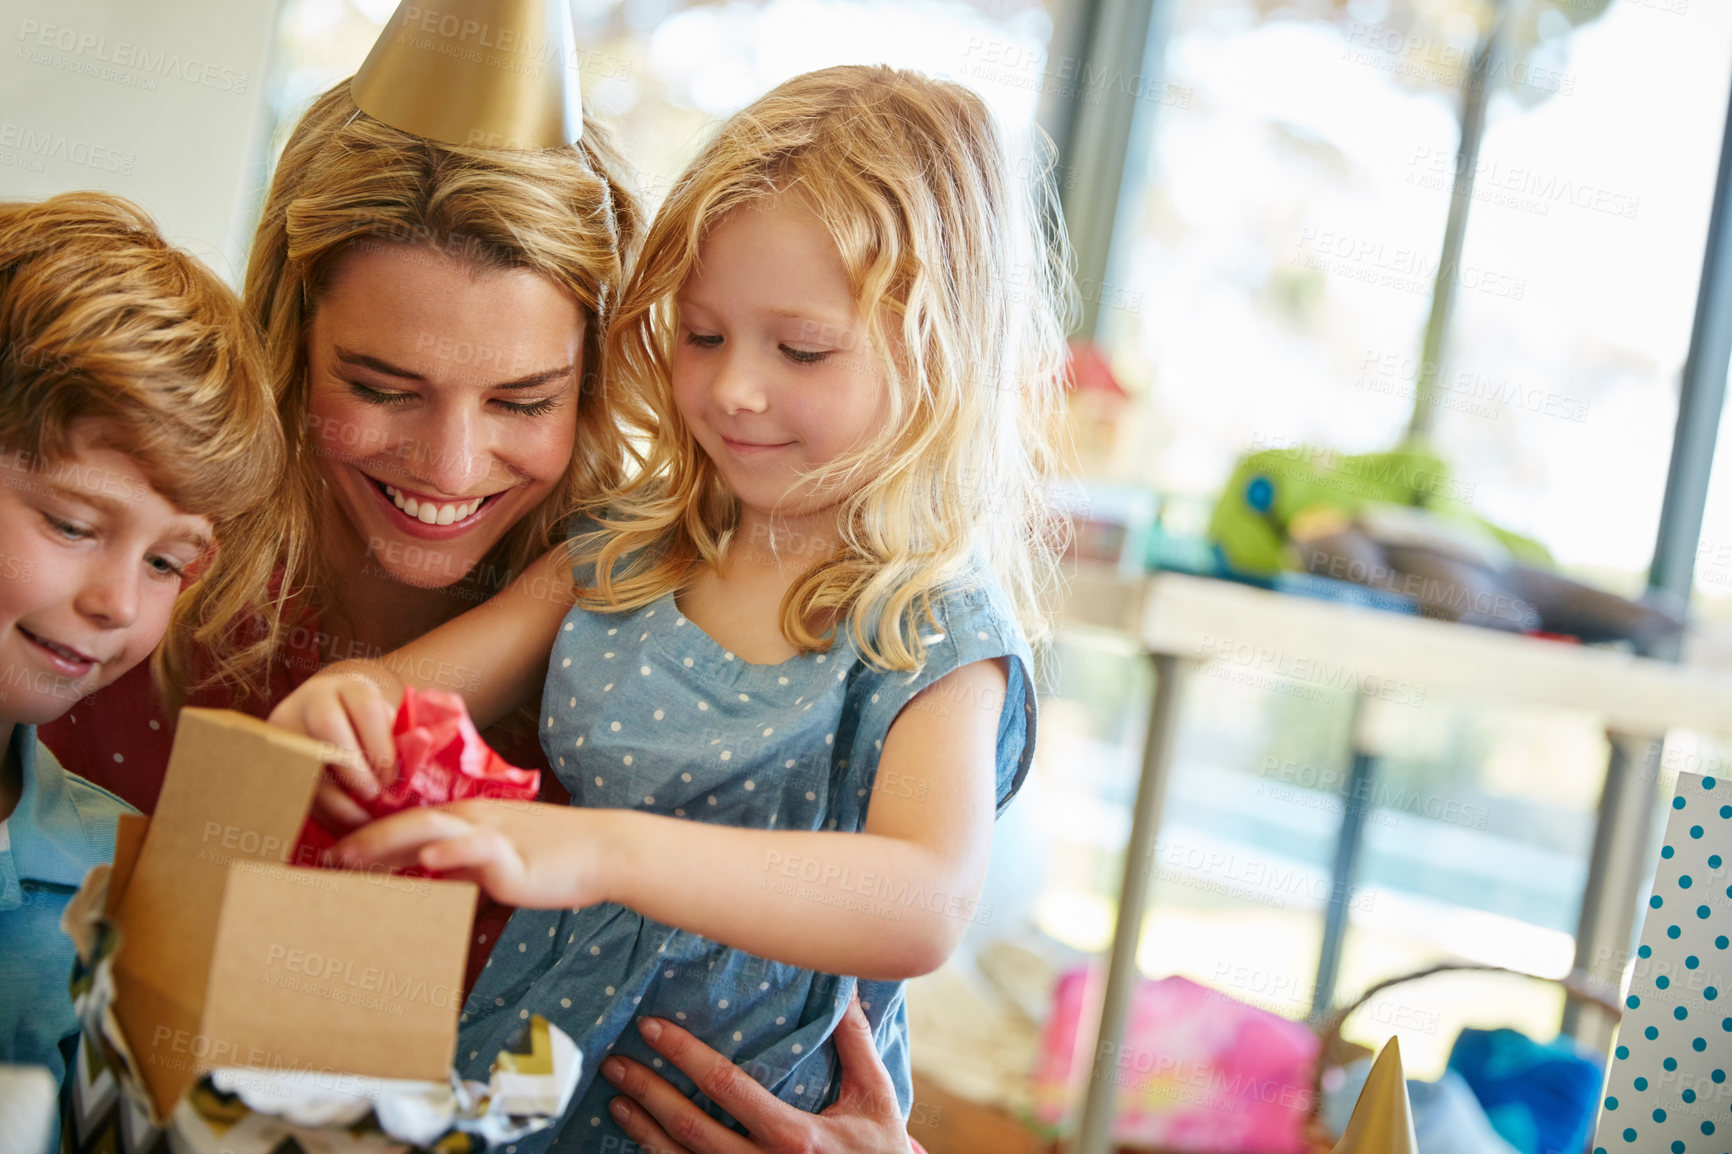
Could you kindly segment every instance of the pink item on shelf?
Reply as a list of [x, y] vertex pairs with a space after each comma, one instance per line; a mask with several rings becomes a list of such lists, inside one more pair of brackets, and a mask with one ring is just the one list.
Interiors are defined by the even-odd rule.
[[[1121, 1045], [1097, 1055], [1092, 1069], [1117, 1087], [1113, 1141], [1199, 1154], [1305, 1154], [1304, 1126], [1309, 1110], [1319, 1041], [1310, 1028], [1179, 976], [1140, 982], [1134, 992]], [[1074, 1126], [1088, 1072], [1088, 1055], [1077, 1051], [1093, 1037], [1099, 1010], [1099, 990], [1091, 988], [1087, 970], [1067, 972], [1058, 983], [1032, 1081], [1037, 1120], [1054, 1128]]]

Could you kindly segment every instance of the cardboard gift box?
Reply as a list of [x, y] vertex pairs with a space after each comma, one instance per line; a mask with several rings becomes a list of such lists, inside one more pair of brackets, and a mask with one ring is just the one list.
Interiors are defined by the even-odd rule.
[[104, 909], [120, 940], [112, 957], [113, 1017], [123, 1035], [116, 1056], [146, 1091], [156, 1119], [168, 1119], [183, 1096], [210, 1070], [243, 1067], [271, 1076], [304, 1072], [447, 1083], [455, 1053], [466, 951], [478, 890], [470, 883], [284, 865], [306, 818], [329, 751], [321, 744], [229, 710], [183, 709], [155, 816], [122, 818]]

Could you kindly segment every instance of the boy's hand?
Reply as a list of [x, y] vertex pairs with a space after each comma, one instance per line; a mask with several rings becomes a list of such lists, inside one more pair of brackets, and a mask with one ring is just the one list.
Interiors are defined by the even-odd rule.
[[368, 822], [370, 815], [354, 799], [372, 800], [395, 777], [396, 749], [391, 730], [403, 689], [389, 670], [338, 665], [324, 671], [303, 684], [280, 703], [268, 716], [269, 723], [324, 741], [337, 751], [317, 792], [313, 814], [324, 826], [349, 830]]
[[602, 850], [596, 813], [570, 807], [518, 801], [470, 800], [437, 807], [415, 808], [374, 821], [347, 836], [330, 850], [330, 857], [342, 868], [362, 868], [375, 865], [397, 868], [416, 866], [449, 878], [473, 881], [499, 902], [526, 908], [575, 908], [607, 900], [602, 868], [608, 855]]

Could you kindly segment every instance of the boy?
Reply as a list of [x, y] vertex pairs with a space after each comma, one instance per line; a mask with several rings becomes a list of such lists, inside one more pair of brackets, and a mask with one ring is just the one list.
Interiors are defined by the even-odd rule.
[[199, 633], [223, 637], [267, 602], [257, 551], [270, 536], [257, 530], [284, 469], [282, 440], [257, 339], [233, 294], [207, 269], [163, 241], [146, 215], [124, 201], [98, 193], [73, 193], [33, 205], [0, 204], [0, 751], [0, 1062], [42, 1066], [63, 1079], [78, 1029], [68, 990], [74, 948], [59, 926], [60, 913], [90, 867], [112, 857], [117, 814], [130, 808], [113, 795], [65, 771], [36, 737], [35, 727], [56, 718], [151, 654], [170, 627], [178, 597], [193, 573], [230, 593], [231, 619], [199, 621]]

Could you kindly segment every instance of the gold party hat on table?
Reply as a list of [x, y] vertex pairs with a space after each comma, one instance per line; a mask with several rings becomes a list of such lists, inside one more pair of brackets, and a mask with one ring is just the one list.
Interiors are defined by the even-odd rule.
[[564, 147], [582, 138], [582, 116], [574, 30], [568, 0], [426, 0], [399, 4], [350, 86], [353, 99], [362, 110], [379, 121], [422, 138], [446, 144], [503, 149], [532, 150]]
[[1400, 1055], [1398, 1039], [1392, 1036], [1374, 1061], [1341, 1139], [1333, 1149], [1333, 1154], [1417, 1154], [1417, 1143]]

